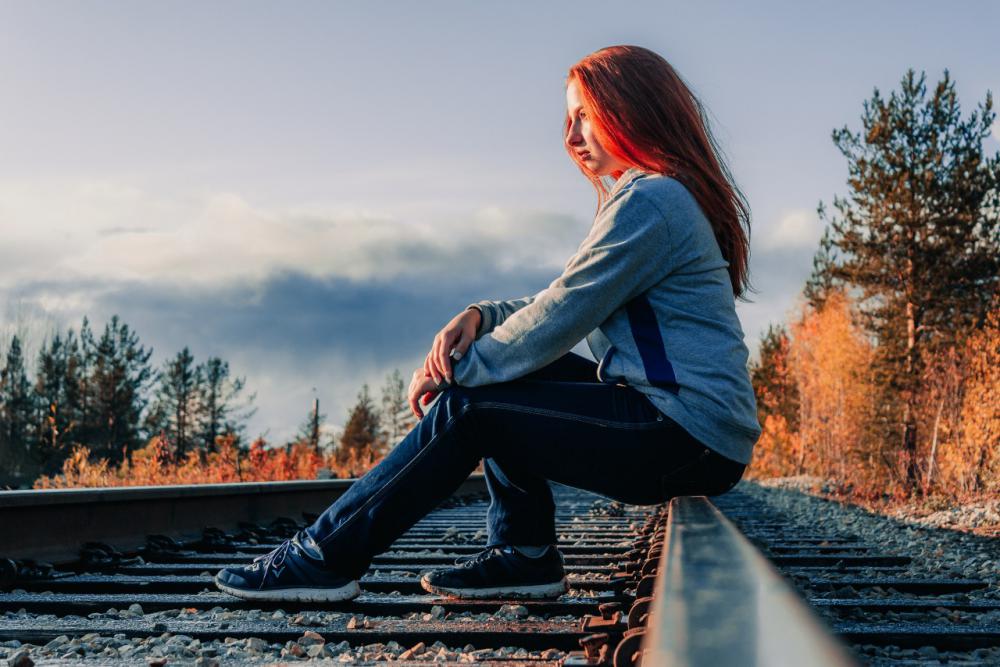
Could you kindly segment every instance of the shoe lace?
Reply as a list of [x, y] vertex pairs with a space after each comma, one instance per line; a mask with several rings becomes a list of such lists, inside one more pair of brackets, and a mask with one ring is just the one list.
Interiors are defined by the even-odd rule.
[[288, 551], [291, 546], [292, 540], [287, 539], [269, 553], [256, 557], [248, 567], [254, 571], [262, 567], [264, 568], [264, 579], [271, 569], [280, 567], [284, 562]]
[[460, 563], [460, 567], [470, 568], [474, 567], [486, 560], [495, 556], [502, 547], [489, 547], [476, 554], [471, 558]]

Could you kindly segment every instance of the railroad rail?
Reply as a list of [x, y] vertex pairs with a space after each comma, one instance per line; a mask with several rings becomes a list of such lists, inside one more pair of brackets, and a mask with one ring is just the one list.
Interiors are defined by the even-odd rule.
[[[215, 590], [211, 576], [223, 566], [248, 562], [315, 518], [352, 480], [0, 493], [0, 642], [0, 657], [20, 667], [37, 658], [124, 664], [255, 664], [323, 657], [355, 662], [568, 665], [850, 665], [874, 659], [866, 647], [898, 646], [937, 651], [988, 649], [1000, 646], [1000, 633], [995, 620], [1000, 602], [975, 597], [987, 585], [979, 580], [904, 577], [907, 556], [883, 554], [849, 534], [825, 535], [802, 530], [738, 488], [718, 498], [679, 497], [659, 506], [630, 506], [554, 483], [557, 529], [571, 590], [556, 600], [460, 600], [429, 595], [419, 587], [420, 574], [484, 547], [487, 499], [483, 477], [475, 474], [447, 501], [416, 524], [373, 563], [361, 582], [362, 596], [342, 603], [272, 603], [237, 599]], [[941, 610], [953, 615], [951, 622], [940, 621]]]

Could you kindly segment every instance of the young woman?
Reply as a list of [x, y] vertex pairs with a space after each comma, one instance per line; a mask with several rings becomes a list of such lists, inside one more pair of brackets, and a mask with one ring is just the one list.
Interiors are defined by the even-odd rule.
[[[420, 421], [378, 465], [358, 480], [310, 526], [245, 567], [222, 569], [215, 579], [219, 589], [249, 599], [301, 601], [350, 599], [359, 593], [357, 581], [372, 559], [454, 491], [482, 459], [490, 497], [487, 548], [456, 566], [426, 574], [420, 583], [429, 592], [464, 597], [557, 596], [568, 588], [554, 526], [554, 505], [547, 479], [634, 504], [659, 504], [676, 495], [714, 495], [726, 492], [740, 480], [760, 431], [746, 364], [748, 353], [734, 305], [747, 286], [749, 211], [715, 148], [701, 106], [671, 66], [660, 55], [633, 45], [601, 48], [572, 67], [567, 80], [564, 143], [571, 158], [598, 191], [598, 209], [592, 227], [557, 279], [533, 296], [507, 301], [483, 301], [469, 306], [438, 333], [422, 368], [415, 370], [409, 391], [410, 406]], [[569, 352], [584, 337], [599, 364]]]

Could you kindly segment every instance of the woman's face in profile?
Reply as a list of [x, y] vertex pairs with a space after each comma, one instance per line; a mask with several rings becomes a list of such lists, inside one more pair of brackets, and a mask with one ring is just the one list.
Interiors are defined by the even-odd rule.
[[611, 175], [616, 176], [630, 167], [604, 150], [594, 135], [588, 112], [584, 107], [583, 97], [576, 79], [572, 77], [567, 84], [566, 95], [569, 126], [565, 139], [566, 145], [579, 156], [584, 166], [597, 176]]

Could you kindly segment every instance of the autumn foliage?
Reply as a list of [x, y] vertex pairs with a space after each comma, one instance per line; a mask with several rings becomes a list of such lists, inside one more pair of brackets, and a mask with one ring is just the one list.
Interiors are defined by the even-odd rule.
[[879, 384], [872, 363], [875, 348], [859, 324], [856, 306], [845, 291], [835, 289], [819, 307], [803, 305], [787, 328], [772, 328], [762, 342], [760, 360], [751, 367], [763, 432], [747, 476], [760, 478], [808, 474], [828, 479], [837, 494], [858, 498], [907, 497], [916, 492], [960, 499], [1000, 493], [1000, 299], [995, 299], [985, 322], [957, 345], [942, 349], [929, 359], [918, 399], [920, 424], [916, 466], [920, 476], [917, 489], [907, 482], [908, 457], [896, 441], [881, 437], [879, 406], [886, 389]]
[[834, 493], [865, 502], [932, 496], [947, 501], [996, 496], [1000, 490], [1000, 162], [1000, 153], [988, 154], [983, 144], [995, 121], [991, 94], [965, 119], [949, 71], [929, 92], [925, 74], [909, 70], [887, 98], [876, 89], [863, 106], [860, 132], [845, 126], [831, 135], [848, 164], [847, 195], [834, 197], [833, 213], [821, 202], [816, 212], [827, 224], [813, 261], [813, 272], [802, 291], [805, 303], [787, 326], [771, 327], [763, 338], [758, 361], [751, 370], [763, 432], [750, 467], [752, 476], [806, 475], [823, 478]]
[[338, 450], [326, 455], [302, 440], [283, 447], [267, 448], [264, 439], [257, 439], [246, 449], [237, 448], [235, 436], [223, 435], [216, 438], [216, 452], [189, 451], [178, 460], [165, 439], [155, 435], [144, 447], [134, 451], [115, 467], [103, 458], [92, 459], [88, 448], [78, 444], [64, 463], [61, 474], [40, 477], [34, 484], [35, 489], [59, 488], [129, 486], [275, 481], [310, 479], [327, 476], [341, 478], [360, 477], [377, 463], [381, 457], [369, 446], [345, 452]]

